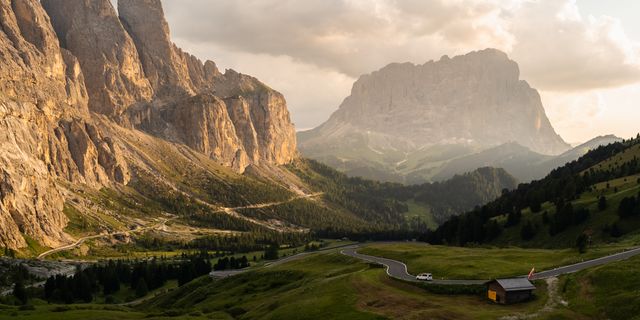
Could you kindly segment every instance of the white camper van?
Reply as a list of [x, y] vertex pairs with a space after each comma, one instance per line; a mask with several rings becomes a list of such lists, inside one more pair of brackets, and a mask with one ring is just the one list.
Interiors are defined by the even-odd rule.
[[433, 279], [433, 277], [431, 273], [421, 273], [416, 276], [416, 279], [420, 281], [432, 281]]

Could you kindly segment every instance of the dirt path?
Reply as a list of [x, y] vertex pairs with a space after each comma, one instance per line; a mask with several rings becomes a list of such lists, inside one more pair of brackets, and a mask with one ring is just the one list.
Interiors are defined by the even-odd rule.
[[[267, 222], [250, 218], [240, 214], [235, 210], [248, 209], [252, 209], [263, 208], [280, 205], [301, 199], [309, 199], [321, 196], [324, 193], [320, 192], [319, 193], [307, 194], [296, 196], [284, 201], [258, 204], [244, 206], [231, 208], [223, 207], [217, 207], [203, 201], [201, 203], [213, 208], [218, 212], [223, 212], [237, 218], [278, 231], [285, 231], [304, 232], [309, 229], [297, 227], [291, 227], [272, 222]], [[121, 235], [125, 236], [153, 229], [164, 228], [168, 222], [177, 218], [176, 216], [169, 219], [164, 218], [160, 223], [133, 230], [121, 231], [109, 233], [106, 232], [99, 234], [83, 237], [71, 244], [51, 249], [38, 255], [37, 259], [42, 259], [52, 254], [76, 248], [89, 240], [111, 237]], [[202, 201], [197, 199], [197, 201]]]
[[221, 208], [221, 211], [225, 211], [231, 209], [231, 210], [252, 209], [263, 208], [281, 205], [301, 199], [306, 199], [315, 198], [320, 196], [324, 194], [323, 192], [318, 192], [318, 193], [299, 195], [283, 201], [258, 204], [229, 208]]
[[500, 320], [521, 320], [534, 319], [539, 317], [544, 314], [552, 312], [559, 305], [567, 305], [567, 302], [563, 300], [559, 293], [558, 286], [558, 278], [554, 277], [546, 278], [548, 297], [547, 301], [544, 306], [544, 307], [533, 313], [529, 314], [523, 314], [511, 315], [500, 318]]
[[81, 245], [86, 241], [100, 238], [107, 238], [120, 235], [124, 236], [156, 228], [162, 228], [170, 221], [176, 219], [176, 216], [171, 218], [163, 218], [159, 223], [144, 227], [133, 230], [121, 231], [109, 233], [102, 233], [100, 234], [82, 237], [72, 244], [67, 245], [52, 249], [42, 253], [36, 257], [38, 259], [42, 259], [52, 254], [72, 249], [77, 247]]

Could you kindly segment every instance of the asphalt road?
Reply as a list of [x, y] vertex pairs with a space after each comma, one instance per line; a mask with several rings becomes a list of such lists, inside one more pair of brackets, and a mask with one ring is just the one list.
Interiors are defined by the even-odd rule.
[[603, 257], [574, 264], [550, 270], [540, 272], [534, 274], [533, 279], [535, 280], [556, 277], [560, 275], [574, 273], [588, 268], [602, 265], [613, 262], [625, 260], [632, 257], [640, 254], [640, 247]]
[[[318, 249], [320, 250], [299, 253], [297, 254], [281, 258], [280, 259], [265, 263], [261, 268], [268, 268], [276, 266], [292, 261], [300, 259], [306, 256], [314, 253], [326, 251], [339, 249], [344, 247], [353, 246], [353, 244], [345, 244], [331, 247], [323, 248]], [[249, 271], [256, 270], [256, 268], [246, 268], [244, 269], [238, 269], [218, 271], [212, 271], [209, 275], [213, 278], [224, 278], [232, 276]]]
[[[407, 266], [403, 263], [395, 260], [379, 257], [361, 254], [357, 252], [358, 246], [354, 246], [343, 249], [341, 252], [342, 254], [370, 262], [385, 265], [387, 274], [391, 277], [406, 281], [419, 282], [414, 275], [409, 274], [407, 270]], [[444, 280], [434, 279], [433, 281], [429, 281], [428, 283], [448, 285], [466, 285], [483, 284], [489, 280]]]
[[[613, 262], [624, 260], [640, 254], [640, 247], [603, 257], [545, 271], [533, 274], [532, 280], [546, 279], [576, 272], [592, 267], [598, 266]], [[386, 266], [386, 273], [391, 277], [407, 281], [420, 282], [415, 276], [408, 273], [407, 266], [403, 263], [395, 260], [379, 257], [361, 254], [357, 252], [358, 245], [346, 248], [341, 251], [342, 254], [370, 262], [382, 264]], [[481, 284], [489, 280], [440, 280], [434, 279], [433, 281], [429, 281], [429, 283], [448, 285], [462, 285]], [[526, 275], [521, 276], [526, 278]]]

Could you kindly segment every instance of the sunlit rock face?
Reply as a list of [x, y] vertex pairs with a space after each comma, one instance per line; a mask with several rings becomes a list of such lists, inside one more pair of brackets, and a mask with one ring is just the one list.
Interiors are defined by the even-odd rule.
[[[471, 152], [511, 142], [515, 142], [541, 154], [559, 154], [570, 148], [554, 130], [546, 115], [538, 92], [519, 78], [519, 66], [504, 53], [493, 49], [487, 49], [452, 58], [445, 56], [438, 61], [430, 61], [422, 65], [407, 63], [394, 63], [370, 74], [360, 77], [353, 86], [351, 93], [327, 122], [315, 129], [301, 134], [299, 146], [302, 154], [321, 159], [331, 158], [345, 162], [351, 161], [353, 157], [340, 150], [359, 149], [363, 144], [375, 154], [380, 154], [391, 165], [403, 160], [404, 155], [399, 157], [396, 153], [406, 154], [439, 146], [464, 146]], [[327, 150], [335, 150], [335, 153], [320, 151], [323, 147]]]
[[544, 154], [557, 154], [567, 150], [569, 146], [555, 132], [546, 115], [537, 91], [520, 79], [518, 65], [499, 50], [488, 49], [452, 58], [444, 57], [436, 62], [431, 61], [421, 65], [405, 64], [392, 64], [369, 75], [362, 76], [354, 85], [351, 93], [327, 123], [317, 129], [321, 136], [330, 136], [332, 132], [340, 131], [342, 126], [349, 126], [356, 130], [363, 130], [400, 138], [407, 144], [417, 147], [433, 144], [455, 142], [467, 142], [487, 146], [493, 146], [512, 141]]
[[16, 249], [26, 247], [28, 237], [46, 246], [56, 246], [73, 240], [64, 232], [68, 219], [63, 210], [67, 197], [66, 188], [97, 190], [125, 185], [135, 178], [134, 165], [150, 165], [133, 146], [141, 135], [167, 141], [178, 150], [185, 146], [239, 172], [251, 165], [283, 165], [297, 158], [295, 131], [283, 96], [254, 78], [231, 70], [221, 73], [212, 61], [203, 62], [172, 44], [160, 1], [144, 0], [120, 0], [118, 13], [109, 0], [2, 0], [0, 4], [0, 155], [0, 246]]

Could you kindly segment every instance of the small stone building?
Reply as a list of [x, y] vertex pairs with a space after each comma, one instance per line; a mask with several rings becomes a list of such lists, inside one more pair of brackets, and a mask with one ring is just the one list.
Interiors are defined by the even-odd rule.
[[533, 291], [537, 288], [526, 278], [511, 278], [509, 279], [496, 279], [486, 283], [487, 287], [487, 294], [489, 299], [497, 303], [504, 304], [511, 304], [526, 301], [531, 299], [533, 295]]

